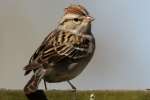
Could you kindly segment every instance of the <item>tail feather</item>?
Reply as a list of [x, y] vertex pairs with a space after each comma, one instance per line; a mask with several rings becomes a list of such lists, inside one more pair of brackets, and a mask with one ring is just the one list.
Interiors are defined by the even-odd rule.
[[34, 92], [38, 89], [37, 88], [38, 85], [34, 75], [32, 77], [25, 86], [24, 89], [25, 94], [29, 94]]
[[39, 68], [40, 64], [38, 63], [33, 63], [26, 65], [24, 68], [24, 70], [31, 70]]
[[25, 70], [24, 76], [28, 75], [32, 70], [27, 70], [26, 72]]
[[36, 91], [41, 80], [44, 76], [46, 74], [46, 70], [42, 68], [41, 69], [37, 69], [33, 76], [31, 78], [25, 86], [24, 89], [25, 94], [29, 94], [35, 92]]
[[34, 63], [33, 63], [26, 65], [24, 68], [25, 72], [24, 75], [28, 75], [31, 71], [39, 68], [42, 67], [42, 64]]

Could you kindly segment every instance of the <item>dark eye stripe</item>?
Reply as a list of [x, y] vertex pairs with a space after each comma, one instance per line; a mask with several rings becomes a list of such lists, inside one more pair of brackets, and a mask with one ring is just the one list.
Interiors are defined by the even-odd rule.
[[60, 24], [62, 25], [66, 22], [71, 21], [72, 20], [77, 22], [78, 21], [82, 21], [82, 19], [80, 18], [69, 18], [71, 19], [66, 19]]

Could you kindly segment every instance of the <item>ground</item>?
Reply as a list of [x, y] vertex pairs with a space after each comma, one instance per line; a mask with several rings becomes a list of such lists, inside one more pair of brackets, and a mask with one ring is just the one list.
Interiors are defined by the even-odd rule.
[[[136, 90], [138, 91], [133, 90], [127, 91], [129, 90], [104, 90], [106, 91], [98, 90], [95, 90], [91, 91], [78, 91], [77, 94], [77, 100], [89, 100], [89, 97], [91, 93], [94, 93], [96, 97], [96, 99], [94, 100], [150, 100], [150, 91], [144, 90]], [[46, 94], [48, 98], [48, 100], [73, 100], [74, 92], [73, 92], [70, 90], [64, 90], [66, 91], [58, 90], [50, 90], [52, 91], [47, 91]], [[19, 90], [9, 90], [1, 89], [0, 92], [0, 100], [27, 100], [27, 99], [23, 93], [23, 91]]]

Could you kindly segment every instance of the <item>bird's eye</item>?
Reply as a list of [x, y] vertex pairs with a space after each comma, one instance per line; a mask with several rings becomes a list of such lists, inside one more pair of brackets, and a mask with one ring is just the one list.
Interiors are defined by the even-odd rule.
[[74, 21], [77, 22], [80, 20], [78, 18], [74, 18]]
[[80, 24], [81, 21], [77, 18], [74, 18], [73, 21], [75, 24]]

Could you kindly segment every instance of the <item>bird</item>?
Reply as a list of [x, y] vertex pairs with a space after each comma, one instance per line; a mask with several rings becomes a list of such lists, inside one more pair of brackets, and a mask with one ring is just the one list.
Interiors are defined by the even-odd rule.
[[24, 74], [25, 76], [29, 74], [30, 72], [34, 72], [30, 79], [24, 87], [24, 93], [26, 94], [30, 94], [36, 91], [37, 91], [39, 83], [40, 83], [43, 79], [46, 87], [46, 82], [49, 83], [53, 83], [62, 82], [66, 81], [71, 87], [72, 89], [76, 90], [76, 88], [71, 82], [71, 80], [78, 76], [86, 67], [90, 61], [93, 57], [95, 49], [95, 39], [91, 31], [91, 26], [94, 19], [83, 5], [77, 4], [72, 4], [65, 8], [64, 10], [64, 14], [60, 19], [56, 28], [46, 36], [44, 40], [31, 57], [28, 64], [23, 68], [25, 72]]

